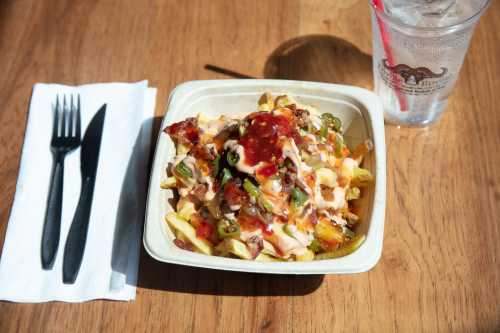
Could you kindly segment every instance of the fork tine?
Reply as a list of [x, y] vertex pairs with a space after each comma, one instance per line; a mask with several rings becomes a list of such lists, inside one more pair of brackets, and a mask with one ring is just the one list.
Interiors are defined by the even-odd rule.
[[68, 137], [72, 137], [73, 135], [74, 118], [75, 114], [75, 109], [73, 101], [73, 94], [71, 94], [70, 101], [69, 115], [68, 124]]
[[53, 126], [52, 139], [54, 139], [58, 136], [59, 122], [59, 111], [60, 113], [59, 106], [59, 97], [57, 93], [56, 98], [56, 103], [54, 109], [54, 115]]
[[62, 118], [61, 127], [61, 131], [60, 135], [61, 137], [65, 137], [66, 136], [66, 132], [67, 112], [67, 108], [66, 95], [64, 95], [63, 98]]
[[81, 109], [80, 96], [78, 93], [77, 98], [76, 119], [75, 130], [75, 136], [77, 139], [81, 139]]

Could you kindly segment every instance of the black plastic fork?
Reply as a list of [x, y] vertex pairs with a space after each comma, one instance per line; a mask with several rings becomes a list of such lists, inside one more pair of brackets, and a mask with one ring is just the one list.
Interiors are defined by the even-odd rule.
[[59, 245], [61, 223], [62, 201], [63, 187], [64, 161], [66, 154], [76, 149], [81, 143], [80, 95], [77, 95], [76, 106], [72, 94], [70, 100], [70, 105], [68, 106], [66, 100], [66, 96], [63, 97], [62, 108], [57, 95], [54, 111], [54, 117], [51, 144], [51, 149], [53, 156], [53, 165], [49, 193], [42, 237], [41, 250], [41, 259], [43, 269], [52, 269]]

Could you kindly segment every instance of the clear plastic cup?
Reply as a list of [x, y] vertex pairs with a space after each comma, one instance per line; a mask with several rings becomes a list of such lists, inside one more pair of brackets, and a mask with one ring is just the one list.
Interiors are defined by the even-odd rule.
[[[423, 4], [433, 4], [430, 0], [408, 1], [408, 6], [393, 7], [386, 5], [383, 12], [371, 2], [373, 41], [373, 67], [375, 91], [382, 99], [386, 123], [407, 126], [426, 126], [438, 120], [446, 106], [448, 98], [458, 77], [476, 23], [488, 7], [490, 0], [461, 0], [451, 1], [452, 6], [463, 6], [454, 8], [444, 17], [439, 17], [445, 9], [424, 9]], [[422, 6], [418, 7], [419, 2]]]

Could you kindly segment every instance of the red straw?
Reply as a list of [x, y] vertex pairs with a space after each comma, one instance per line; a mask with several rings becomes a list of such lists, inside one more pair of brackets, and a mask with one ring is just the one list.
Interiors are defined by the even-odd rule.
[[[387, 61], [391, 67], [395, 66], [393, 55], [390, 46], [390, 38], [389, 34], [386, 29], [385, 25], [378, 15], [376, 15], [377, 23], [379, 27], [382, 39], [384, 49], [387, 59]], [[399, 103], [401, 112], [407, 111], [407, 103], [405, 97], [401, 92], [399, 86], [401, 82], [399, 78], [395, 73], [392, 73], [393, 81], [396, 82], [396, 86], [394, 87]], [[383, 0], [372, 0], [372, 4], [375, 9], [380, 12], [385, 12], [384, 7]]]

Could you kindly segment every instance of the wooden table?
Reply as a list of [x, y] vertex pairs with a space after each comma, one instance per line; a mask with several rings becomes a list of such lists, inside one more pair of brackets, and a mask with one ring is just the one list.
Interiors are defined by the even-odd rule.
[[[142, 251], [137, 296], [133, 303], [94, 301], [81, 304], [48, 303], [32, 305], [0, 302], [0, 331], [90, 332], [94, 331], [239, 332], [373, 331], [378, 332], [401, 331], [491, 332], [500, 330], [500, 114], [497, 105], [500, 89], [500, 1], [495, 1], [478, 25], [457, 84], [444, 117], [433, 127], [422, 130], [387, 127], [387, 212], [383, 255], [377, 266], [367, 273], [353, 275], [301, 277], [256, 275], [205, 270], [158, 263]], [[174, 86], [186, 80], [224, 78], [228, 76], [205, 69], [206, 64], [218, 66], [256, 77], [285, 78], [354, 84], [372, 89], [371, 58], [371, 32], [367, 0], [276, 0], [272, 1], [190, 0], [183, 1], [141, 0], [66, 1], [58, 0], [5, 0], [0, 3], [0, 124], [0, 246], [3, 240], [15, 188], [29, 99], [34, 82], [56, 82], [78, 84], [100, 81], [137, 81], [145, 78], [158, 88], [157, 116], [162, 116], [168, 95]]]

